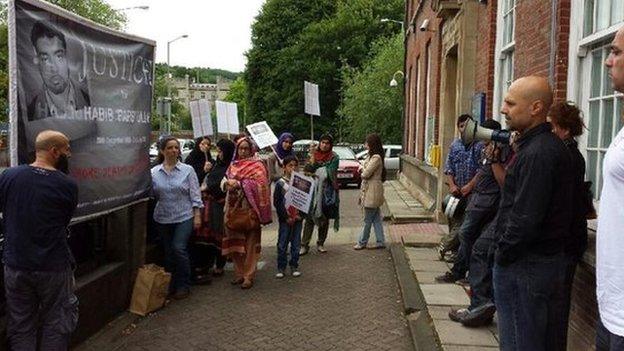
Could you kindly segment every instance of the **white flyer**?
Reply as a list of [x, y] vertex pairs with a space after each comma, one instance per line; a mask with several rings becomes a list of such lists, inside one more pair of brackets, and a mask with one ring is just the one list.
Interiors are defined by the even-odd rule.
[[210, 105], [208, 100], [204, 99], [190, 101], [189, 105], [192, 121], [192, 125], [194, 134], [194, 138], [198, 138], [204, 136], [211, 136], [214, 134], [213, 129], [210, 110]]
[[317, 84], [312, 83], [305, 81], [304, 82], [305, 106], [305, 113], [311, 115], [320, 116], [319, 92], [319, 88]]
[[237, 134], [240, 132], [240, 128], [238, 119], [238, 115], [237, 104], [235, 103], [220, 101], [216, 101], [217, 125], [218, 133], [225, 134]]
[[289, 189], [286, 194], [285, 203], [290, 205], [307, 214], [309, 211], [313, 196], [314, 196], [315, 182], [314, 178], [308, 177], [301, 173], [296, 172], [292, 174], [289, 185]]
[[277, 144], [278, 139], [272, 130], [269, 126], [265, 120], [261, 122], [255, 123], [247, 126], [246, 128], [260, 149], [271, 146]]

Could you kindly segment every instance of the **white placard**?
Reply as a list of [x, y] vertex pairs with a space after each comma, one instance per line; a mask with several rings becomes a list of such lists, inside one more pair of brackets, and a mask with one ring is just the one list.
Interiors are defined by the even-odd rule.
[[246, 128], [260, 149], [274, 145], [278, 143], [278, 139], [272, 130], [266, 122], [262, 120], [262, 122], [255, 123], [247, 126]]
[[308, 177], [301, 173], [295, 172], [290, 179], [289, 188], [286, 194], [285, 203], [294, 207], [307, 214], [309, 212], [312, 199], [314, 195], [315, 181], [312, 177]]
[[316, 116], [320, 116], [319, 91], [318, 85], [310, 82], [304, 81], [305, 106], [305, 113]]
[[216, 101], [217, 123], [217, 128], [219, 133], [226, 134], [238, 134], [240, 131], [240, 125], [239, 127], [237, 104], [235, 103], [220, 101]]
[[192, 125], [194, 134], [194, 138], [198, 138], [204, 136], [213, 136], [213, 129], [210, 110], [210, 105], [208, 100], [204, 99], [190, 101], [189, 105], [192, 121]]

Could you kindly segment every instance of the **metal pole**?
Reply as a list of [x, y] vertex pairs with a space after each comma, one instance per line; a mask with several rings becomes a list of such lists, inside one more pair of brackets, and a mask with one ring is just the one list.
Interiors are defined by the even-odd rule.
[[314, 140], [314, 133], [313, 120], [313, 116], [314, 115], [310, 114], [311, 128], [311, 140]]

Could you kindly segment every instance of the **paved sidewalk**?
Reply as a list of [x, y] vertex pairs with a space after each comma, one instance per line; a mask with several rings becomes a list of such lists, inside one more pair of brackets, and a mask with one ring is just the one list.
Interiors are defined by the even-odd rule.
[[384, 208], [384, 214], [395, 223], [406, 223], [431, 221], [433, 218], [433, 214], [425, 209], [422, 204], [407, 191], [400, 181], [396, 180], [384, 182], [384, 193], [386, 201]]
[[435, 282], [434, 278], [450, 269], [448, 264], [439, 260], [435, 248], [409, 247], [404, 247], [410, 262], [410, 265], [417, 279], [442, 347], [446, 351], [492, 351], [498, 349], [498, 341], [496, 325], [494, 324], [488, 327], [476, 328], [467, 328], [458, 323], [451, 321], [447, 315], [450, 310], [456, 308], [463, 308], [469, 305], [469, 296], [462, 286], [455, 284], [443, 284]]

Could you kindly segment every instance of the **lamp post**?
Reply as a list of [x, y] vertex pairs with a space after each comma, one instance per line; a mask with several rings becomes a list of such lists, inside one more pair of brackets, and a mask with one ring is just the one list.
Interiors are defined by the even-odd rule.
[[[177, 37], [167, 42], [167, 97], [170, 105], [171, 103], [171, 83], [170, 62], [170, 44], [180, 39], [189, 37], [185, 34]], [[171, 132], [171, 106], [167, 110], [167, 133], [170, 134]]]
[[394, 20], [386, 18], [384, 18], [380, 20], [380, 22], [385, 23], [389, 22], [396, 23], [401, 25], [401, 31], [404, 35], [405, 32], [404, 27], [404, 22], [402, 21]]
[[132, 7], [128, 7], [116, 9], [114, 10], [118, 11], [137, 10], [148, 10], [149, 8], [149, 6], [134, 6]]
[[401, 79], [404, 78], [404, 74], [401, 70], [397, 71], [393, 74], [393, 77], [389, 84], [392, 87], [394, 87], [398, 86], [398, 83], [396, 79], [397, 74], [401, 75]]

